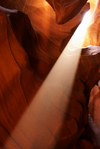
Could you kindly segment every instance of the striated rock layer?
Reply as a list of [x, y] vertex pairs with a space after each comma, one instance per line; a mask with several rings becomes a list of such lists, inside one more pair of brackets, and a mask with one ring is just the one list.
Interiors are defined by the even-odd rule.
[[[70, 85], [71, 80], [69, 79], [68, 72], [70, 76], [74, 76], [70, 71], [76, 63], [75, 58], [77, 53], [71, 56], [62, 55], [60, 56], [61, 51], [62, 51], [72, 35], [76, 27], [82, 19], [82, 14], [89, 8], [88, 4], [83, 8], [79, 14], [72, 19], [70, 18], [74, 16], [73, 15], [68, 18], [65, 24], [58, 25], [55, 20], [55, 16], [59, 14], [54, 12], [54, 3], [48, 2], [52, 5], [46, 4], [46, 6], [36, 8], [37, 4], [35, 0], [33, 6], [31, 1], [4, 1], [0, 1], [1, 5], [6, 7], [21, 10], [16, 13], [11, 13], [6, 16], [4, 12], [0, 10], [0, 82], [0, 133], [3, 135], [0, 135], [0, 148], [15, 149], [41, 149], [50, 149], [57, 148], [55, 149], [78, 148], [80, 149], [85, 148], [91, 148], [91, 149], [95, 147], [95, 142], [91, 131], [88, 125], [87, 120], [88, 109], [87, 108], [88, 98], [91, 90], [94, 85], [100, 78], [99, 72], [100, 58], [100, 54], [90, 56], [87, 52], [92, 50], [88, 48], [83, 49], [80, 58], [77, 69], [76, 75], [74, 77], [73, 86]], [[52, 67], [55, 63], [59, 56], [62, 60], [59, 67], [55, 67], [51, 70]], [[79, 1], [76, 2], [73, 8], [78, 8], [77, 3], [80, 4]], [[83, 1], [77, 13], [86, 1]], [[47, 78], [46, 77], [50, 70], [52, 71]], [[69, 87], [71, 87], [70, 93], [68, 95]], [[71, 67], [66, 67], [69, 66], [69, 60], [71, 63]], [[72, 4], [77, 1], [72, 1], [71, 5]], [[63, 21], [65, 22], [65, 18]], [[51, 5], [53, 8], [52, 10]], [[24, 12], [25, 14], [21, 13]]]

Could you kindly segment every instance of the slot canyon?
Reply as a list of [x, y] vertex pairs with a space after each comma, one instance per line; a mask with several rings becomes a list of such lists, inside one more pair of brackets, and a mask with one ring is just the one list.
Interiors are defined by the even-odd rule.
[[100, 10], [100, 0], [0, 0], [0, 149], [100, 149], [100, 88], [99, 84], [100, 76], [100, 53], [99, 30], [100, 25], [99, 20], [100, 16], [99, 12]]

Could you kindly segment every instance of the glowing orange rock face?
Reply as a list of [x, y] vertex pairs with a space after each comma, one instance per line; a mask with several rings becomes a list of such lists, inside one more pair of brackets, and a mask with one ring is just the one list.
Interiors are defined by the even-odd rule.
[[[88, 49], [87, 47], [84, 55], [84, 48], [81, 56], [73, 84], [72, 90], [69, 96], [67, 95], [66, 90], [70, 88], [66, 83], [71, 81], [66, 76], [67, 72], [66, 69], [66, 65], [60, 65], [55, 72], [55, 78], [49, 80], [45, 86], [44, 79], [60, 55], [61, 52], [72, 35], [76, 27], [82, 19], [81, 12], [84, 13], [84, 11], [88, 9], [88, 6], [84, 7], [84, 9], [75, 17], [69, 21], [68, 20], [75, 15], [73, 10], [69, 18], [65, 18], [68, 22], [62, 25], [58, 25], [55, 20], [55, 13], [59, 16], [58, 9], [56, 4], [56, 11], [54, 12], [50, 6], [51, 5], [47, 5], [39, 8], [31, 5], [32, 1], [25, 3], [27, 1], [12, 1], [0, 1], [3, 6], [7, 6], [9, 8], [15, 8], [21, 10], [27, 14], [27, 16], [21, 12], [10, 14], [9, 21], [4, 12], [0, 11], [0, 73], [0, 132], [2, 133], [2, 137], [0, 134], [0, 147], [3, 148], [4, 147], [8, 149], [18, 148], [29, 149], [35, 149], [33, 148], [42, 149], [52, 148], [58, 149], [75, 148], [77, 146], [81, 149], [85, 143], [86, 148], [93, 148], [92, 144], [84, 139], [81, 139], [87, 137], [91, 142], [90, 132], [87, 125], [87, 108], [86, 108], [90, 91], [93, 86], [100, 78], [99, 73], [95, 73], [96, 71], [98, 72], [100, 63], [99, 61], [100, 53], [92, 57], [87, 54]], [[74, 56], [72, 59], [72, 66], [75, 61]], [[71, 2], [66, 4], [72, 4], [77, 1], [69, 1]], [[66, 107], [66, 102], [69, 105], [67, 109], [61, 107]], [[62, 61], [66, 62], [66, 57], [63, 57]], [[79, 1], [76, 2], [73, 8], [77, 8], [76, 5]], [[83, 1], [82, 5], [78, 8], [80, 9], [86, 1]], [[62, 18], [62, 22], [66, 22], [64, 18]], [[60, 80], [59, 86], [57, 80], [57, 79]], [[61, 18], [57, 20], [59, 21], [61, 24]], [[49, 2], [54, 8], [53, 3]], [[67, 68], [68, 72], [71, 68]], [[42, 88], [42, 91], [38, 90]], [[64, 11], [65, 16], [67, 15]], [[61, 74], [63, 76], [60, 78]], [[61, 70], [65, 70], [62, 72]], [[73, 75], [69, 73], [71, 76]], [[56, 79], [56, 83], [54, 83]]]
[[[20, 43], [21, 44], [22, 44], [24, 48], [27, 52], [30, 57], [32, 64], [36, 71], [41, 75], [45, 77], [48, 73], [51, 68], [59, 56], [61, 52], [62, 51], [73, 34], [78, 25], [81, 21], [84, 13], [89, 9], [89, 5], [87, 4], [85, 5], [78, 15], [77, 15], [72, 19], [64, 24], [60, 25], [57, 24], [55, 20], [55, 11], [51, 8], [49, 4], [48, 5], [44, 5], [41, 7], [40, 8], [29, 5], [30, 3], [23, 1], [23, 5], [19, 5], [21, 1], [17, 4], [16, 5], [16, 9], [20, 10], [27, 14], [27, 15], [24, 14], [20, 12], [16, 13], [12, 13], [9, 18], [11, 23], [12, 28], [15, 34], [15, 35]], [[6, 4], [6, 0], [0, 3], [10, 8], [13, 6], [13, 8], [15, 8], [14, 6], [15, 0], [12, 4], [9, 0]], [[23, 6], [24, 4], [24, 8], [23, 10]], [[9, 5], [6, 5], [8, 4], [9, 2]], [[34, 65], [33, 63], [34, 60]]]
[[49, 1], [49, 3], [53, 8], [56, 14], [56, 20], [58, 24], [62, 24], [68, 21], [78, 14], [79, 12], [85, 4], [86, 4], [87, 0], [79, 1], [81, 0], [69, 0], [71, 1], [67, 0], [62, 0], [64, 1], [56, 0], [47, 0], [48, 3]]
[[91, 24], [87, 29], [87, 31], [85, 37], [84, 44], [82, 45], [86, 46], [91, 45], [100, 46], [100, 42], [99, 38], [100, 34], [100, 28], [99, 30], [100, 26], [100, 15], [99, 17], [100, 13], [100, 1], [98, 0], [97, 0], [95, 9], [92, 16], [91, 21], [92, 23]]

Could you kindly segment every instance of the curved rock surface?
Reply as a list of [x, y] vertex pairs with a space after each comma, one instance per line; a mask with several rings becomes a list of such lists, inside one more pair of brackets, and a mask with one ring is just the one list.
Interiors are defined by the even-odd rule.
[[[36, 8], [36, 0], [32, 6], [32, 1], [0, 1], [1, 5], [6, 7], [21, 10], [16, 13], [10, 13], [6, 15], [3, 11], [0, 10], [0, 104], [0, 134], [0, 148], [15, 149], [47, 149], [51, 149], [80, 148], [78, 149], [87, 148], [94, 148], [95, 142], [91, 131], [88, 125], [87, 120], [88, 109], [87, 108], [88, 99], [91, 89], [100, 78], [99, 72], [100, 58], [100, 54], [90, 55], [88, 51], [92, 51], [88, 47], [82, 50], [82, 52], [73, 81], [73, 83], [69, 76], [73, 76], [73, 73], [69, 71], [77, 65], [75, 58], [78, 54], [77, 53], [71, 56], [60, 54], [63, 50], [82, 18], [82, 14], [89, 8], [88, 4], [78, 13], [80, 9], [86, 1], [83, 1], [77, 12], [78, 14], [73, 19], [69, 18], [65, 24], [58, 25], [55, 20], [55, 16], [58, 15], [50, 6], [54, 7], [53, 3], [49, 2], [51, 6], [49, 4], [45, 6]], [[69, 65], [69, 60], [71, 63], [71, 68]], [[74, 9], [77, 6], [75, 2]], [[57, 60], [58, 56], [61, 61]], [[54, 64], [53, 71], [51, 69]], [[50, 72], [50, 75], [46, 75]], [[56, 60], [58, 63], [55, 64]], [[59, 63], [59, 67], [57, 67]]]

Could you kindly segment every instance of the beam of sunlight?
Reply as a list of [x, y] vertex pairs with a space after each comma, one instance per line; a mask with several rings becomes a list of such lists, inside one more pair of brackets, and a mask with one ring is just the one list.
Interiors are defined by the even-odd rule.
[[84, 40], [87, 28], [90, 24], [91, 23], [93, 22], [90, 22], [91, 20], [92, 15], [89, 10], [88, 12], [85, 13], [87, 14], [85, 14], [81, 23], [76, 30], [75, 33], [72, 38], [72, 43], [71, 44], [77, 47], [82, 47], [83, 45]]
[[[9, 139], [5, 142], [5, 146], [7, 146], [11, 143], [11, 139], [16, 140], [16, 144], [22, 148], [26, 149], [33, 148], [38, 148], [44, 149], [48, 148], [48, 146], [53, 149], [55, 146], [59, 138], [59, 134], [61, 130], [63, 123], [63, 121], [66, 115], [68, 106], [70, 101], [69, 96], [72, 89], [72, 87], [80, 55], [81, 49], [81, 48], [76, 49], [76, 47], [78, 47], [73, 44], [73, 39], [77, 38], [77, 34], [80, 33], [79, 27], [75, 32], [73, 36], [70, 40], [68, 44], [65, 48], [58, 60], [40, 88], [38, 92], [32, 101], [15, 127], [15, 128], [11, 134], [10, 133], [11, 138], [7, 138]], [[27, 146], [24, 146], [24, 141], [26, 141]], [[82, 34], [84, 29], [84, 27], [81, 32]], [[86, 24], [85, 28], [85, 30], [87, 26]], [[89, 15], [87, 12], [87, 16]], [[74, 133], [76, 132], [71, 132]]]

